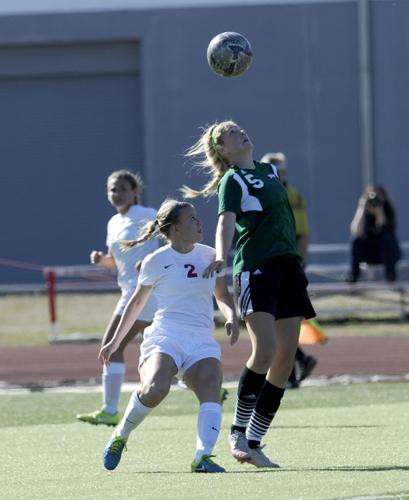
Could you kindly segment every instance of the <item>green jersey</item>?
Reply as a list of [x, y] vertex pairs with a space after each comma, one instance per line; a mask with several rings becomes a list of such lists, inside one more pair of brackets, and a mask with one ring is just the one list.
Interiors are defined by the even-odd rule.
[[295, 221], [285, 188], [279, 179], [276, 167], [269, 164], [254, 162], [255, 170], [241, 169], [233, 165], [225, 174], [218, 185], [219, 209], [219, 215], [227, 211], [236, 213], [236, 229], [238, 233], [238, 237], [233, 265], [233, 276], [243, 271], [253, 271], [273, 257], [288, 254], [293, 254], [301, 260], [297, 250]]

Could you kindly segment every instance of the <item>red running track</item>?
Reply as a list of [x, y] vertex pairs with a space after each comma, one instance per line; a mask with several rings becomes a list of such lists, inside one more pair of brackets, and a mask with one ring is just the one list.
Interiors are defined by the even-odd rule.
[[[0, 347], [0, 382], [8, 384], [40, 385], [45, 384], [65, 384], [94, 381], [100, 382], [101, 367], [97, 359], [99, 344], [58, 344], [42, 347]], [[403, 375], [409, 373], [409, 336], [397, 337], [353, 337], [332, 339], [325, 345], [306, 346], [304, 350], [318, 358], [319, 362], [313, 374], [314, 377], [331, 377], [339, 375]], [[223, 365], [225, 380], [237, 380], [241, 370], [250, 352], [250, 341], [244, 337], [237, 345], [232, 347], [227, 343], [222, 344]], [[140, 345], [132, 344], [127, 349], [125, 357], [128, 365], [127, 381], [138, 381], [137, 362]]]

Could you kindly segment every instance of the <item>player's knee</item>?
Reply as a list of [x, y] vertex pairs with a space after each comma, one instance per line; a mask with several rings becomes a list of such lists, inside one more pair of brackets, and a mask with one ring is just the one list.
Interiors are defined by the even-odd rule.
[[273, 358], [273, 353], [272, 353], [260, 351], [255, 353], [253, 359], [253, 363], [257, 369], [262, 371], [263, 372], [267, 372], [271, 365]]
[[152, 404], [159, 404], [167, 395], [170, 389], [170, 385], [167, 382], [151, 380], [143, 384], [142, 388], [140, 393], [143, 400], [148, 401]]
[[277, 354], [274, 359], [274, 367], [276, 372], [280, 373], [284, 377], [289, 377], [292, 371], [294, 364], [294, 358], [292, 357], [287, 356], [283, 354], [277, 353]]
[[219, 391], [221, 386], [222, 381], [222, 377], [221, 373], [220, 375], [216, 373], [206, 373], [201, 376], [197, 381], [196, 385], [202, 388], [207, 388], [211, 391], [216, 390], [214, 391]]

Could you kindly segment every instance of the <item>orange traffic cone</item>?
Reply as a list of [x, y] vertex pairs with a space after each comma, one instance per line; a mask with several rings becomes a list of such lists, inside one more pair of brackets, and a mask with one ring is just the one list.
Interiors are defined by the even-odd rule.
[[325, 343], [328, 339], [319, 324], [317, 320], [313, 319], [308, 320], [302, 320], [299, 341], [300, 344], [321, 344]]

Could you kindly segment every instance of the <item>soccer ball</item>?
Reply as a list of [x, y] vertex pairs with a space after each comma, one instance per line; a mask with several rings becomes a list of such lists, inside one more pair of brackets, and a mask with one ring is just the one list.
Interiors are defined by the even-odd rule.
[[207, 58], [209, 66], [216, 74], [226, 77], [235, 77], [240, 75], [248, 69], [252, 62], [253, 55], [249, 41], [241, 34], [233, 32], [223, 32], [214, 37], [210, 42], [207, 51]]

